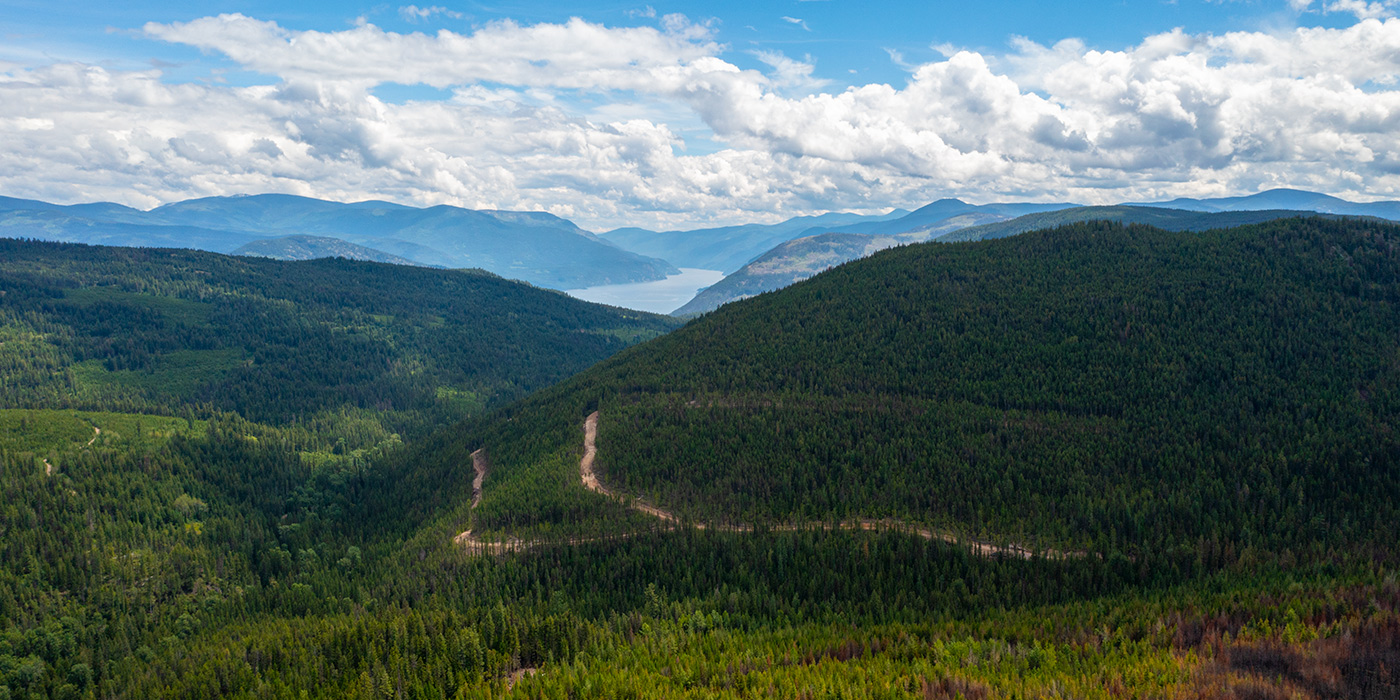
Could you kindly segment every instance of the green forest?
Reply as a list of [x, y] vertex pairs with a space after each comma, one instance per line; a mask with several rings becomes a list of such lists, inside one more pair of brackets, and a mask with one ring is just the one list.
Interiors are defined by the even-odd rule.
[[[1400, 697], [1400, 442], [1393, 427], [1400, 412], [1400, 227], [1371, 221], [1295, 218], [1187, 234], [1093, 221], [986, 242], [903, 246], [843, 265], [789, 288], [731, 304], [688, 323], [590, 304], [481, 273], [332, 260], [289, 263], [191, 252], [0, 242], [0, 698], [677, 698]], [[584, 486], [585, 418], [597, 412], [595, 474], [613, 495]]]

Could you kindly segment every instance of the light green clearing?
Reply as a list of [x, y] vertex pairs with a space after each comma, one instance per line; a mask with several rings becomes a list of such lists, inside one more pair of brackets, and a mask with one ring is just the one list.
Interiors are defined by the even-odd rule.
[[181, 350], [162, 355], [152, 368], [137, 370], [107, 370], [102, 360], [87, 360], [73, 366], [74, 376], [80, 384], [164, 393], [177, 396], [186, 396], [202, 385], [220, 379], [244, 360], [241, 348], [221, 348], [210, 350]]
[[87, 306], [101, 302], [107, 302], [142, 307], [158, 312], [168, 320], [179, 325], [201, 326], [206, 324], [214, 309], [212, 304], [188, 300], [175, 297], [128, 292], [108, 287], [90, 287], [70, 290], [66, 292], [64, 298], [67, 302], [77, 306]]
[[[11, 452], [65, 452], [89, 448], [153, 446], [163, 443], [177, 434], [202, 435], [207, 425], [202, 421], [194, 421], [193, 426], [183, 418], [135, 414], [43, 409], [0, 409], [0, 449]], [[93, 428], [101, 428], [100, 436]]]

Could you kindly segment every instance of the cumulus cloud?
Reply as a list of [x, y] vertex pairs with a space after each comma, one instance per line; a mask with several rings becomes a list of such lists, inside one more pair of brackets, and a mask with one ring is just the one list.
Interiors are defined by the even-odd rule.
[[[868, 84], [835, 91], [809, 59], [757, 51], [763, 70], [742, 70], [726, 59], [710, 28], [672, 14], [653, 27], [609, 27], [576, 19], [558, 24], [491, 23], [469, 32], [391, 33], [368, 23], [336, 32], [295, 31], [242, 15], [222, 15], [182, 23], [145, 25], [146, 35], [228, 57], [245, 69], [276, 77], [273, 84], [245, 87], [167, 83], [159, 70], [127, 71], [75, 64], [0, 67], [0, 191], [61, 201], [111, 199], [141, 206], [206, 194], [278, 191], [341, 199], [376, 198], [488, 208], [545, 209], [596, 227], [625, 224], [661, 226], [776, 218], [818, 210], [918, 205], [945, 195], [981, 201], [1029, 198], [1090, 202], [1234, 194], [1285, 184], [1360, 197], [1400, 195], [1400, 93], [1400, 20], [1370, 18], [1348, 27], [1200, 35], [1168, 31], [1121, 51], [1093, 51], [1075, 39], [1044, 46], [1021, 38], [1006, 55], [990, 55], [948, 47], [941, 59], [912, 67], [905, 85]], [[373, 88], [388, 83], [429, 85], [451, 92], [452, 98], [391, 104], [375, 97]], [[691, 156], [683, 135], [698, 129], [720, 149]]]

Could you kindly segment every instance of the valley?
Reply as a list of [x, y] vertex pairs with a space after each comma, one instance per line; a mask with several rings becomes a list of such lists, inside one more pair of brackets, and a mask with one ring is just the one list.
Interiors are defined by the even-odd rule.
[[0, 673], [3, 700], [1400, 700], [1400, 0], [1084, 2], [398, 3], [137, 2], [78, 5], [0, 1]]
[[42, 695], [138, 697], [788, 697], [818, 687], [859, 697], [1234, 696], [1267, 687], [1285, 697], [1346, 697], [1395, 689], [1397, 448], [1389, 427], [1395, 415], [1400, 228], [1377, 220], [1251, 214], [1254, 224], [1169, 230], [1090, 218], [989, 240], [895, 246], [688, 321], [591, 304], [482, 273], [338, 260], [288, 262], [196, 252], [3, 242], [0, 390], [13, 407], [0, 412], [0, 615], [0, 685]]

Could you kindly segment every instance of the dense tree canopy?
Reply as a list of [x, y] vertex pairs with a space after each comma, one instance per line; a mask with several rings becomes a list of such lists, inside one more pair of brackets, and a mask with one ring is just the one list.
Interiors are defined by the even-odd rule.
[[[515, 402], [504, 402], [669, 326], [661, 319], [583, 304], [479, 274], [333, 261], [291, 265], [175, 251], [123, 251], [13, 243], [0, 263], [0, 455], [0, 698], [249, 698], [588, 697], [1393, 697], [1400, 685], [1400, 602], [1394, 547], [1400, 515], [1396, 436], [1400, 227], [1366, 222], [1295, 219], [1197, 234], [1091, 222], [994, 242], [897, 248], [713, 313]], [[583, 417], [600, 412], [597, 465], [610, 488], [674, 511], [682, 523], [664, 521], [580, 484]], [[1024, 543], [1059, 556], [978, 556], [968, 539]], [[480, 505], [472, 507], [475, 450], [488, 464]], [[896, 522], [958, 534], [958, 542], [912, 536]], [[828, 526], [854, 517], [881, 524], [872, 532]]]

